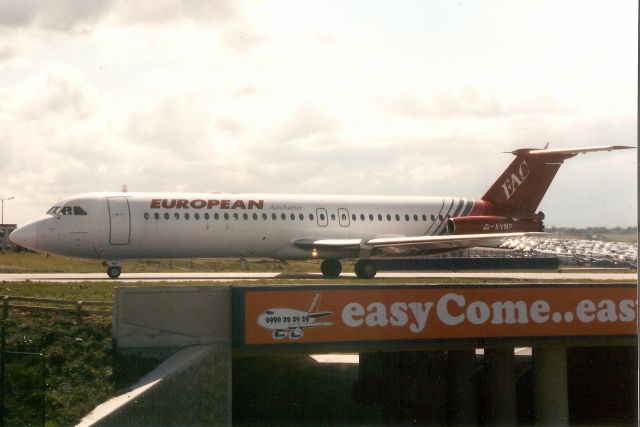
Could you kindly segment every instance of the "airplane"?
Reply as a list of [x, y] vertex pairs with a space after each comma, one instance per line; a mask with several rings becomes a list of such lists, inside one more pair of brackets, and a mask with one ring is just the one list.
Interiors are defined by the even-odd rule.
[[304, 335], [304, 329], [309, 328], [328, 326], [334, 325], [332, 322], [323, 322], [315, 323], [316, 319], [328, 316], [333, 312], [321, 312], [317, 311], [319, 304], [320, 294], [315, 294], [309, 308], [306, 312], [300, 310], [288, 308], [269, 308], [258, 317], [257, 323], [264, 328], [272, 331], [272, 339], [279, 340], [288, 337], [293, 340], [301, 339]]
[[549, 150], [548, 145], [541, 149], [524, 148], [510, 152], [516, 157], [483, 196], [477, 200], [453, 197], [429, 197], [385, 196], [237, 194], [229, 193], [144, 193], [124, 192], [79, 194], [57, 202], [42, 216], [18, 228], [8, 237], [16, 245], [39, 252], [72, 257], [103, 260], [109, 278], [118, 278], [121, 273], [123, 260], [135, 259], [188, 258], [233, 258], [264, 257], [280, 259], [320, 259], [322, 275], [335, 279], [342, 271], [341, 259], [356, 259], [355, 272], [358, 278], [371, 279], [377, 274], [374, 259], [388, 257], [418, 257], [435, 255], [470, 247], [498, 239], [540, 234], [544, 229], [544, 214], [536, 210], [563, 161], [582, 153], [636, 148], [627, 146], [606, 146]]

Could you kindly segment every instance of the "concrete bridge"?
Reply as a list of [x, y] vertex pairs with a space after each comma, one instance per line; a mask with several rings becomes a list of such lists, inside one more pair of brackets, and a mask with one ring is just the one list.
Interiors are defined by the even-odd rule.
[[[573, 421], [595, 423], [586, 410], [571, 407], [572, 402], [584, 399], [578, 383], [570, 381], [578, 374], [587, 383], [603, 377], [601, 370], [611, 368], [601, 400], [615, 395], [623, 407], [607, 421], [629, 422], [633, 426], [637, 418], [637, 309], [636, 284], [601, 284], [559, 285], [344, 285], [256, 286], [244, 285], [132, 287], [116, 288], [113, 327], [118, 352], [158, 358], [164, 362], [122, 394], [95, 409], [80, 425], [232, 425], [232, 361], [237, 357], [259, 366], [261, 358], [295, 354], [330, 353], [359, 353], [359, 377], [353, 393], [377, 408], [376, 424], [405, 423], [463, 425], [517, 425], [517, 396], [532, 395], [532, 418], [537, 425], [568, 425]], [[514, 348], [531, 347], [530, 376], [526, 391], [519, 389], [517, 380], [518, 362]], [[271, 390], [281, 399], [286, 399], [286, 390]], [[600, 363], [582, 363], [597, 358]]]

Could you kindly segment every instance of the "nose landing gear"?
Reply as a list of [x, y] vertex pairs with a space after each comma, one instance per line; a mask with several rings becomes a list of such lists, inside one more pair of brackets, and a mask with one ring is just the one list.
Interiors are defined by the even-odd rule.
[[115, 279], [119, 277], [121, 273], [121, 267], [108, 267], [107, 270], [107, 274], [111, 279]]
[[120, 261], [106, 261], [102, 264], [108, 267], [106, 272], [108, 276], [112, 279], [115, 279], [119, 277], [121, 273], [122, 269], [122, 262]]

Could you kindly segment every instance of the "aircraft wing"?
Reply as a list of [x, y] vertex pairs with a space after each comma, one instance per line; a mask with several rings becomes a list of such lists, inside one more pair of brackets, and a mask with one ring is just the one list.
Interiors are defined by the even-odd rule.
[[318, 312], [316, 313], [308, 313], [309, 317], [315, 319], [325, 317], [333, 313], [329, 312]]
[[370, 256], [383, 255], [426, 255], [439, 253], [462, 248], [472, 247], [491, 240], [530, 236], [539, 236], [547, 234], [540, 232], [513, 232], [511, 233], [498, 233], [451, 235], [419, 236], [405, 236], [383, 237], [367, 239], [307, 239], [298, 240], [293, 244], [304, 249], [316, 249], [320, 251], [341, 250], [354, 250], [354, 256], [358, 256], [358, 252], [362, 250], [370, 251]]
[[306, 324], [302, 325], [302, 324], [293, 325], [289, 325], [289, 329], [304, 329], [320, 327], [328, 326], [332, 326], [334, 322], [320, 322], [318, 323], [314, 323]]
[[402, 246], [412, 246], [419, 245], [432, 246], [440, 248], [454, 248], [460, 246], [467, 246], [486, 241], [500, 239], [536, 235], [543, 235], [547, 233], [533, 232], [516, 232], [512, 233], [495, 233], [477, 234], [455, 235], [421, 236], [375, 238], [368, 240], [365, 245], [376, 248]]

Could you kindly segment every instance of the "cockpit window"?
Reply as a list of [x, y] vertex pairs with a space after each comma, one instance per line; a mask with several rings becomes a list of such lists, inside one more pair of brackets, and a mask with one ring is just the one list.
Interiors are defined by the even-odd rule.
[[47, 214], [52, 215], [87, 215], [87, 213], [82, 207], [78, 206], [66, 206], [62, 207], [58, 206], [54, 206], [47, 211]]
[[55, 215], [60, 208], [59, 206], [54, 206], [48, 210], [46, 214]]

